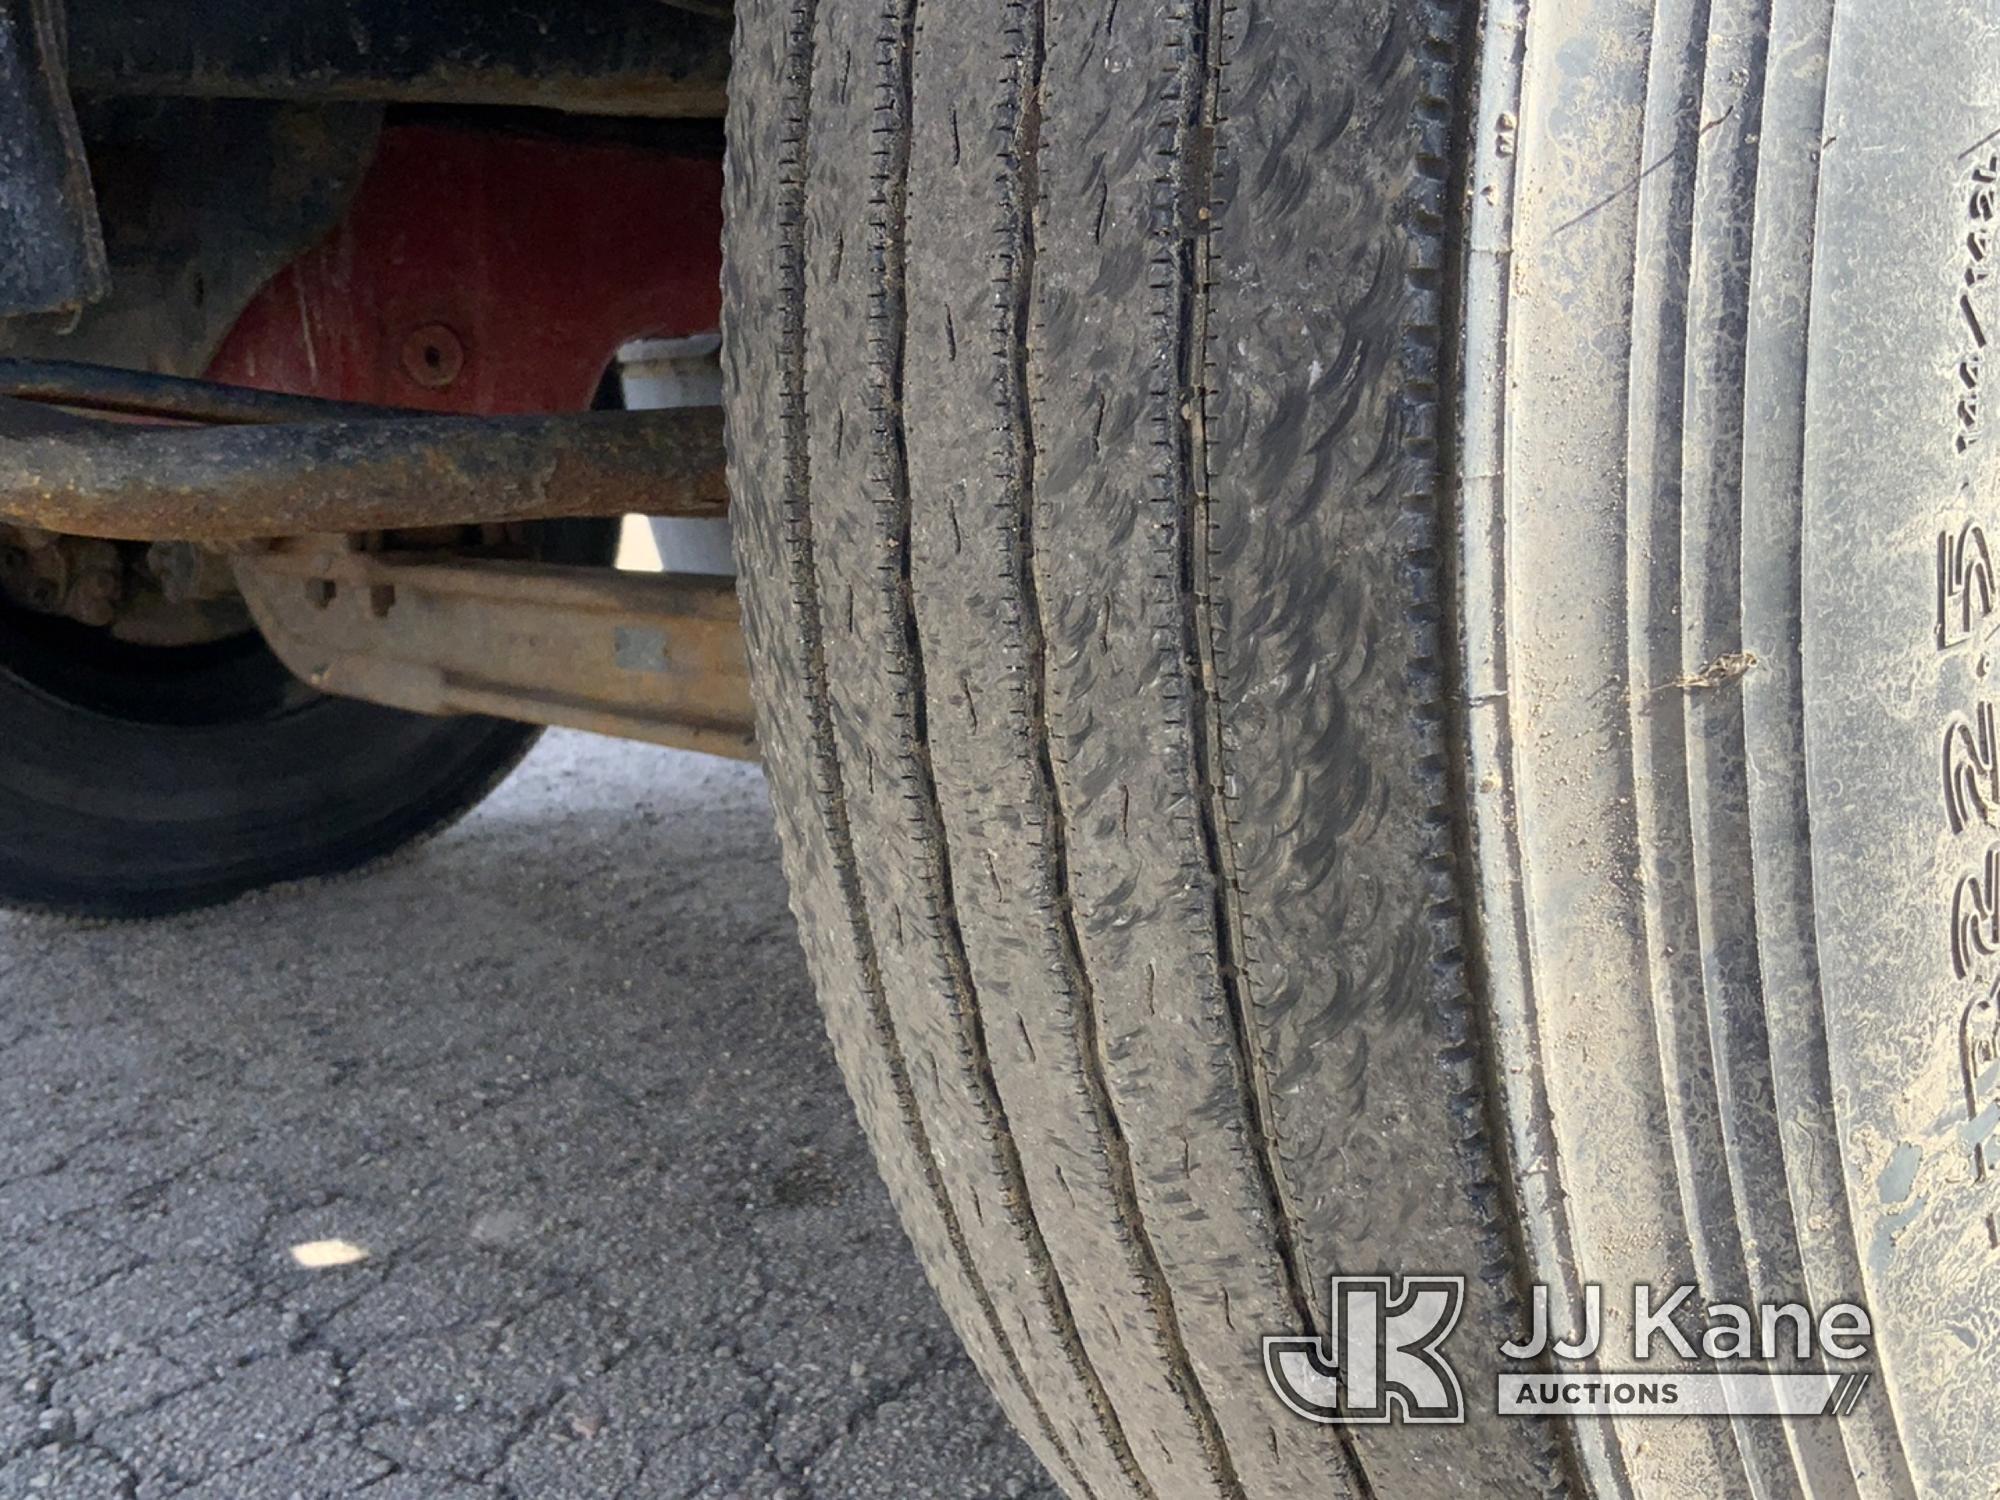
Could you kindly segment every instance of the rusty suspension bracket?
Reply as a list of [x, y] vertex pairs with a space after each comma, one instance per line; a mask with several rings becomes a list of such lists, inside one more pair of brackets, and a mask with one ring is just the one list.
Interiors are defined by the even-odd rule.
[[[744, 646], [731, 582], [424, 552], [366, 550], [369, 534], [581, 516], [722, 514], [726, 507], [720, 409], [709, 407], [505, 418], [428, 416], [90, 366], [0, 360], [0, 519], [65, 537], [149, 542], [227, 566], [266, 642], [293, 673], [323, 691], [426, 714], [478, 713], [751, 759], [755, 755]], [[201, 425], [135, 425], [73, 416], [77, 408]], [[40, 575], [17, 582], [46, 594]]]
[[322, 691], [428, 714], [475, 713], [577, 729], [743, 759], [755, 758], [747, 667], [732, 581], [493, 560], [358, 551], [346, 537], [305, 537], [232, 558], [237, 584], [267, 642], [293, 673]]
[[70, 360], [0, 357], [0, 397], [78, 411], [220, 425], [261, 425], [287, 421], [372, 420], [395, 415], [424, 415], [407, 409], [346, 402]]
[[[624, 514], [720, 516], [726, 509], [721, 412], [714, 408], [497, 417], [438, 416], [325, 402], [209, 383], [59, 364], [0, 363], [0, 410], [0, 519], [62, 533], [118, 540], [228, 542], [283, 535]], [[94, 421], [72, 416], [56, 407], [85, 407], [209, 425], [171, 426]]]

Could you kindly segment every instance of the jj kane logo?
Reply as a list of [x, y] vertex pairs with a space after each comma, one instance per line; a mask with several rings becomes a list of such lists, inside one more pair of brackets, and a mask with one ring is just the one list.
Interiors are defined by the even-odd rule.
[[[1853, 1303], [1834, 1303], [1816, 1318], [1803, 1304], [1700, 1304], [1691, 1285], [1661, 1295], [1643, 1284], [1633, 1289], [1629, 1323], [1632, 1370], [1598, 1369], [1605, 1345], [1603, 1288], [1587, 1284], [1569, 1337], [1556, 1336], [1546, 1286], [1533, 1287], [1527, 1335], [1496, 1348], [1494, 1410], [1503, 1415], [1844, 1416], [1855, 1409], [1870, 1380], [1869, 1372], [1852, 1366], [1868, 1356], [1872, 1328], [1866, 1310]], [[1275, 1393], [1293, 1413], [1315, 1423], [1461, 1423], [1467, 1414], [1460, 1377], [1442, 1348], [1461, 1320], [1467, 1289], [1463, 1276], [1333, 1276], [1328, 1303], [1332, 1321], [1327, 1338], [1290, 1334], [1263, 1339], [1265, 1372]]]
[[1334, 1276], [1331, 1281], [1332, 1337], [1323, 1345], [1313, 1337], [1277, 1336], [1264, 1339], [1264, 1367], [1276, 1393], [1294, 1413], [1319, 1423], [1458, 1423], [1464, 1420], [1464, 1398], [1457, 1374], [1439, 1348], [1456, 1326], [1463, 1309], [1466, 1282], [1464, 1277], [1405, 1277], [1399, 1285], [1386, 1276]]

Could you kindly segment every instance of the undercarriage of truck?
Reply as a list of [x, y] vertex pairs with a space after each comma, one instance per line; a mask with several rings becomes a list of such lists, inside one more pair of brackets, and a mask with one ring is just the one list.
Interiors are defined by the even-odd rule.
[[[825, 1027], [896, 1208], [973, 1361], [1051, 1476], [1078, 1500], [1991, 1496], [2000, 1490], [1990, 1395], [2000, 1371], [2000, 757], [1988, 358], [2000, 307], [2000, 9], [1982, 0], [0, 0], [0, 906], [63, 923], [154, 919], [411, 851], [481, 802], [550, 726], [761, 762]], [[1817, 1337], [1732, 1343], [1730, 1309]], [[1653, 1310], [1689, 1288], [1673, 1339]]]

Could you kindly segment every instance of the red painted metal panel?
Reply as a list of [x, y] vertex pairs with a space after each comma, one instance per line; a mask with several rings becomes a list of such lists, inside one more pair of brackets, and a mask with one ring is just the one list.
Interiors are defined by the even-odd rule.
[[683, 336], [715, 329], [719, 318], [721, 175], [718, 161], [668, 155], [622, 144], [576, 143], [426, 124], [385, 129], [378, 155], [340, 227], [258, 293], [209, 368], [211, 378], [268, 389], [450, 412], [525, 413], [586, 409], [618, 345], [636, 336]]

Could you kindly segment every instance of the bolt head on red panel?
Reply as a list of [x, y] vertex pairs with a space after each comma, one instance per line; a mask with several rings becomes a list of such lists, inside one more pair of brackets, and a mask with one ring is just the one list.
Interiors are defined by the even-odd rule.
[[442, 389], [454, 384], [465, 366], [465, 346], [451, 327], [441, 323], [430, 323], [411, 330], [401, 345], [401, 361], [405, 374], [417, 384], [428, 389]]

